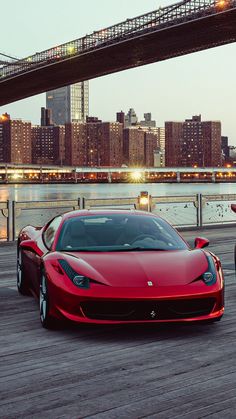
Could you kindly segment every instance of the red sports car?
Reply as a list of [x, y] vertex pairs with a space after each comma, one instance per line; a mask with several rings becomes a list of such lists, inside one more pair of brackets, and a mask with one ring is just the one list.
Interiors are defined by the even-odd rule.
[[76, 322], [105, 324], [192, 321], [219, 321], [224, 311], [224, 282], [220, 261], [215, 255], [202, 249], [209, 244], [209, 240], [202, 238], [195, 239], [195, 247], [193, 251], [174, 228], [161, 218], [150, 213], [126, 210], [84, 210], [70, 212], [56, 217], [42, 228], [30, 226], [23, 228], [19, 234], [17, 250], [17, 284], [20, 294], [32, 294], [39, 298], [40, 318], [43, 327], [50, 327], [56, 319], [68, 319]]

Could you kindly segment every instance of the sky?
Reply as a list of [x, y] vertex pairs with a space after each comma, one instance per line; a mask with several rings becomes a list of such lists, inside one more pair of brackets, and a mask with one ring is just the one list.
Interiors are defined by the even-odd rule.
[[[126, 114], [130, 107], [135, 109], [139, 120], [143, 119], [143, 114], [150, 111], [158, 126], [164, 126], [164, 122], [172, 120], [181, 121], [195, 115], [202, 114], [202, 120], [222, 120], [222, 135], [229, 136], [229, 144], [236, 145], [236, 85], [235, 81], [236, 67], [236, 43], [231, 44], [176, 58], [101, 77], [90, 81], [90, 116], [97, 116], [104, 121], [115, 121], [117, 111], [123, 110]], [[21, 58], [34, 53], [77, 38], [122, 21], [176, 2], [165, 0], [70, 0], [65, 1], [58, 0], [7, 0], [7, 18], [1, 19], [0, 32], [1, 45], [0, 52]], [[1, 107], [0, 113], [8, 112], [12, 117], [39, 123], [41, 106], [46, 106], [45, 93]], [[0, 0], [0, 6], [5, 8], [5, 2]]]

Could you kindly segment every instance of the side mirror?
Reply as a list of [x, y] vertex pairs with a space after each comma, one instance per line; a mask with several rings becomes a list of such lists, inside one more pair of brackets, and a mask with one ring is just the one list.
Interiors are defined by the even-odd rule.
[[201, 237], [197, 237], [195, 240], [195, 248], [198, 249], [206, 247], [209, 245], [209, 240], [205, 238]]
[[37, 254], [37, 255], [41, 257], [43, 254], [43, 252], [41, 250], [33, 240], [25, 240], [20, 243], [20, 248], [27, 251], [30, 251]]
[[236, 204], [231, 204], [231, 207], [232, 211], [236, 212]]

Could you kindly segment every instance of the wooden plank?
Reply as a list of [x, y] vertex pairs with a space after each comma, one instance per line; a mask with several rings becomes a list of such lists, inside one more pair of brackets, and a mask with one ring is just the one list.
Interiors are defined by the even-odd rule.
[[33, 298], [17, 295], [14, 269], [16, 262], [16, 243], [0, 244], [0, 418], [80, 418], [84, 417], [97, 418], [139, 418], [143, 417], [162, 418], [200, 418], [205, 416], [218, 417], [235, 417], [236, 403], [235, 389], [236, 385], [235, 348], [236, 339], [235, 306], [236, 282], [234, 275], [233, 251], [235, 238], [233, 229], [228, 228], [216, 229], [184, 232], [185, 239], [192, 243], [195, 236], [208, 236], [211, 242], [210, 249], [221, 257], [223, 266], [227, 271], [226, 280], [226, 312], [221, 322], [213, 325], [189, 324], [182, 325], [102, 326], [75, 326], [67, 323], [61, 329], [50, 331], [42, 329], [39, 321], [38, 304]]

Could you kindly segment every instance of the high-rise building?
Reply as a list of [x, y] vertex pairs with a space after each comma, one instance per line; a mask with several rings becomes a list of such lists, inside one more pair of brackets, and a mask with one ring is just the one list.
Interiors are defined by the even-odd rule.
[[165, 154], [164, 150], [160, 149], [162, 148], [156, 148], [158, 149], [154, 150], [154, 167], [156, 168], [160, 167], [164, 167], [165, 165]]
[[0, 117], [0, 161], [6, 163], [27, 164], [31, 164], [31, 123], [20, 120], [11, 120], [9, 115], [5, 113], [5, 114]]
[[230, 161], [230, 151], [228, 141], [228, 137], [226, 136], [221, 136], [221, 147], [223, 155], [224, 162], [226, 163]]
[[[165, 128], [163, 127], [154, 127], [138, 126], [138, 128], [140, 128], [146, 133], [153, 134], [156, 138], [156, 149], [160, 149], [161, 155], [161, 167], [165, 166]], [[154, 167], [158, 167], [160, 166], [155, 166], [155, 161], [153, 161]], [[153, 165], [149, 166], [152, 167]], [[147, 166], [147, 161], [146, 164]]]
[[163, 153], [164, 155], [165, 153], [165, 127], [156, 127], [151, 129], [153, 130], [153, 131], [157, 136], [160, 147], [160, 149]]
[[119, 167], [123, 164], [123, 124], [118, 122], [105, 122], [101, 124], [101, 161], [100, 163], [102, 166]]
[[32, 163], [37, 164], [43, 164], [60, 165], [64, 164], [65, 160], [65, 126], [50, 126], [32, 126], [31, 132], [32, 140]]
[[145, 156], [145, 163], [146, 167], [154, 167], [154, 153], [158, 146], [157, 139], [157, 138], [155, 134], [151, 132], [145, 132], [144, 150]]
[[144, 113], [144, 120], [142, 121], [140, 121], [140, 126], [145, 127], [156, 127], [156, 121], [151, 119], [151, 113]]
[[144, 147], [145, 139], [145, 131], [140, 128], [131, 127], [129, 128], [125, 128], [124, 131], [123, 149], [124, 157], [124, 162], [130, 166], [144, 166], [145, 162], [145, 151]]
[[87, 166], [87, 124], [83, 123], [67, 123], [65, 126], [65, 163], [69, 165], [76, 166]]
[[65, 123], [78, 122], [85, 122], [86, 117], [89, 113], [89, 81], [84, 81], [68, 86], [63, 87], [55, 90], [50, 91], [46, 93], [46, 107], [51, 110], [52, 123], [56, 125], [64, 125]]
[[138, 124], [138, 119], [136, 114], [133, 108], [130, 108], [127, 114], [126, 116], [125, 114], [125, 127], [127, 127], [134, 126]]
[[165, 122], [165, 154], [166, 166], [174, 167], [178, 166], [187, 167], [197, 166], [202, 167], [221, 166], [221, 125], [220, 121], [201, 121], [201, 115], [191, 117], [191, 119], [187, 119], [183, 122]]
[[4, 149], [5, 149], [4, 145], [3, 130], [3, 117], [4, 116], [0, 117], [0, 162], [4, 162], [5, 160]]
[[125, 124], [125, 113], [122, 111], [118, 112], [116, 114], [116, 121], [123, 124], [124, 126]]
[[87, 166], [94, 167], [103, 165], [102, 164], [102, 152], [103, 154], [102, 146], [102, 142], [101, 135], [102, 137], [101, 128], [101, 122], [90, 122], [86, 124], [87, 132]]
[[41, 110], [41, 126], [48, 126], [53, 125], [52, 122], [51, 113], [52, 115], [51, 109], [49, 109], [42, 107]]
[[183, 134], [183, 123], [179, 122], [166, 122], [165, 125], [165, 162], [166, 166], [175, 167], [180, 166], [181, 150]]
[[123, 125], [117, 122], [102, 122], [94, 118], [87, 118], [88, 122], [86, 124], [80, 123], [76, 123], [66, 124], [65, 133], [66, 157], [66, 163], [75, 166], [84, 166], [97, 167], [104, 166], [121, 166], [123, 159]]

